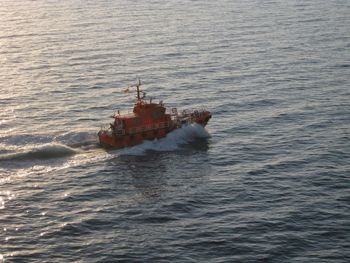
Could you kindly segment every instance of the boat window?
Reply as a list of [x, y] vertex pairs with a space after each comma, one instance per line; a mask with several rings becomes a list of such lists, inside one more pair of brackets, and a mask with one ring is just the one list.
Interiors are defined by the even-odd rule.
[[157, 111], [155, 111], [151, 113], [152, 118], [154, 119], [158, 119], [163, 117], [164, 116], [163, 112]]

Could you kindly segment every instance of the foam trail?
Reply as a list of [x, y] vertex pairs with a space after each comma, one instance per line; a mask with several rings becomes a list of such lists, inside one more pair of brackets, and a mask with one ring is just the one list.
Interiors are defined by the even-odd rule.
[[19, 152], [0, 155], [0, 160], [16, 160], [37, 159], [46, 159], [63, 157], [73, 155], [77, 153], [78, 151], [69, 147], [65, 145], [53, 143], [50, 143], [38, 146], [34, 146], [28, 150], [23, 151]]
[[164, 138], [158, 140], [156, 139], [152, 141], [146, 141], [139, 145], [124, 149], [119, 152], [120, 155], [140, 155], [144, 154], [147, 150], [160, 151], [173, 151], [178, 149], [182, 145], [187, 144], [193, 141], [197, 138], [206, 138], [210, 137], [209, 133], [205, 129], [204, 127], [198, 124], [191, 124], [178, 129], [170, 133]]
[[54, 141], [60, 143], [71, 146], [72, 147], [82, 147], [84, 146], [89, 148], [98, 146], [98, 140], [96, 131], [90, 132], [92, 131], [71, 131], [73, 132], [69, 132], [54, 137]]

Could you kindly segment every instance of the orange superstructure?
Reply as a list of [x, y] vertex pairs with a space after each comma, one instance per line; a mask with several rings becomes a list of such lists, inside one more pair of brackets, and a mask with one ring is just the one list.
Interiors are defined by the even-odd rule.
[[211, 117], [211, 113], [205, 110], [188, 112], [189, 111], [183, 111], [179, 114], [176, 108], [171, 109], [171, 113], [167, 113], [163, 103], [153, 103], [151, 99], [148, 103], [145, 99], [144, 101], [145, 94], [140, 89], [141, 84], [140, 80], [136, 86], [137, 95], [136, 100], [132, 113], [124, 114], [118, 113], [111, 117], [115, 119], [108, 129], [102, 129], [98, 132], [99, 140], [101, 145], [107, 147], [121, 148], [139, 144], [146, 140], [158, 139], [164, 137], [173, 130], [192, 123], [197, 123], [205, 126]]

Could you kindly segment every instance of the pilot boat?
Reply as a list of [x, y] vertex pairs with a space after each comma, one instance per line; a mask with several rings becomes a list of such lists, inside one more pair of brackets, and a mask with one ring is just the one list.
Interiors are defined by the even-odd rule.
[[141, 143], [146, 140], [151, 140], [163, 138], [169, 133], [184, 126], [194, 124], [198, 124], [205, 127], [212, 116], [210, 112], [204, 109], [198, 110], [184, 110], [178, 112], [177, 108], [173, 108], [168, 112], [162, 101], [156, 103], [151, 100], [147, 101], [145, 99], [145, 94], [141, 89], [141, 83], [140, 79], [134, 87], [136, 87], [136, 102], [135, 102], [132, 113], [121, 114], [119, 110], [112, 116], [113, 120], [110, 124], [108, 128], [102, 128], [98, 133], [99, 141], [102, 146], [108, 148], [122, 148], [136, 145]]

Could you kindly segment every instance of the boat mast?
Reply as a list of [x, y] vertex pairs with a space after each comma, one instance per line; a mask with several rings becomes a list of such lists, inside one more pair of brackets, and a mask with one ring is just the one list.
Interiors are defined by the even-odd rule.
[[137, 93], [137, 101], [139, 102], [141, 100], [140, 95], [140, 91], [139, 86], [140, 88], [141, 84], [140, 78], [137, 84], [136, 83]]

